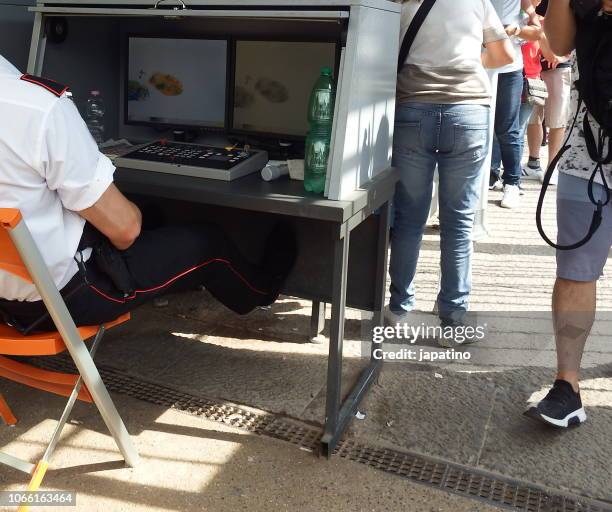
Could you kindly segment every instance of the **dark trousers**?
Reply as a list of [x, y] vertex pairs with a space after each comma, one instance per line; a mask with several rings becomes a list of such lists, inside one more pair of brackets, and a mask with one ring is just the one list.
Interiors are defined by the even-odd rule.
[[[126, 264], [136, 289], [134, 293], [125, 297], [113, 284], [109, 277], [98, 268], [93, 260], [85, 262], [86, 278], [80, 271], [62, 291], [69, 310], [77, 325], [95, 325], [110, 321], [165, 293], [191, 289], [202, 285], [217, 299], [230, 309], [244, 315], [258, 306], [271, 304], [277, 298], [281, 282], [258, 265], [247, 260], [220, 229], [211, 225], [171, 226], [143, 232], [130, 248], [120, 253]], [[21, 327], [27, 327], [45, 314], [46, 308], [42, 302], [0, 301], [0, 309]], [[37, 325], [35, 331], [56, 329], [48, 316], [43, 322]]]
[[[521, 174], [521, 162], [523, 146], [520, 127], [520, 112], [523, 83], [523, 71], [518, 71], [499, 74], [498, 80], [494, 130], [504, 168], [503, 179], [504, 184], [513, 185], [519, 185]], [[498, 179], [500, 170], [492, 167], [491, 172]]]

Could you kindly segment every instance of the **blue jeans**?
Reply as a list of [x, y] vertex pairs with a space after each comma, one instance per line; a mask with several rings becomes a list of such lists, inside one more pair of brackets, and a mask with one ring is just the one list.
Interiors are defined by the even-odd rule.
[[520, 123], [519, 118], [523, 85], [523, 70], [499, 74], [497, 92], [497, 99], [495, 111], [495, 120], [494, 129], [499, 151], [497, 157], [493, 155], [491, 173], [499, 178], [499, 161], [503, 162], [504, 169], [503, 180], [504, 184], [513, 185], [519, 185], [521, 174], [521, 163], [523, 143], [520, 133]]
[[421, 243], [431, 203], [434, 172], [437, 164], [439, 175], [439, 209], [441, 244], [441, 285], [438, 297], [438, 310], [441, 318], [455, 319], [467, 310], [471, 284], [472, 231], [476, 206], [479, 200], [483, 176], [482, 169], [487, 153], [489, 126], [489, 107], [482, 105], [447, 105], [411, 103], [397, 105], [393, 160], [400, 173], [400, 181], [397, 186], [394, 201], [394, 217], [390, 262], [391, 290], [390, 309], [398, 314], [415, 308], [414, 281]]
[[[519, 132], [521, 143], [521, 155], [523, 154], [526, 134], [530, 119], [534, 109], [533, 105], [526, 103], [522, 103], [520, 108], [519, 119]], [[496, 137], [494, 137], [493, 142], [491, 173], [499, 179], [501, 172], [501, 165], [502, 163], [500, 146]]]

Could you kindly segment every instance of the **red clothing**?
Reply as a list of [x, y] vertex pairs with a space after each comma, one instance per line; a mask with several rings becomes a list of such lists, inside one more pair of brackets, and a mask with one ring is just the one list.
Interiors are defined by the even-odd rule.
[[541, 55], [541, 51], [539, 43], [534, 41], [534, 42], [529, 41], [521, 46], [524, 63], [524, 70], [526, 78], [540, 78], [540, 73], [542, 72]]

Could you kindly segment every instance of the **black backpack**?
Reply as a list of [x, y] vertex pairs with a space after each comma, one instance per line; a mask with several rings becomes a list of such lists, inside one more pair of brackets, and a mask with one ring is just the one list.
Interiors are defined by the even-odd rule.
[[[575, 116], [563, 148], [550, 164], [545, 176], [537, 207], [536, 220], [539, 233], [548, 244], [559, 250], [570, 250], [580, 247], [589, 241], [601, 224], [603, 207], [610, 202], [611, 194], [605, 175], [604, 166], [612, 163], [612, 14], [603, 13], [599, 5], [580, 11], [580, 0], [574, 2], [577, 23], [576, 40], [576, 53], [580, 78], [575, 84], [579, 92], [579, 102]], [[586, 110], [582, 127], [589, 156], [595, 164], [588, 183], [588, 194], [591, 201], [596, 207], [588, 232], [583, 239], [573, 244], [562, 246], [554, 243], [545, 235], [541, 222], [541, 215], [544, 198], [553, 172], [561, 158], [571, 148], [568, 144], [572, 131], [576, 128], [577, 118], [584, 104]], [[601, 178], [606, 193], [604, 201], [595, 200], [593, 193], [593, 183], [598, 174]], [[599, 126], [597, 130], [593, 129], [589, 118], [595, 119]]]
[[584, 17], [577, 18], [576, 48], [580, 78], [578, 84], [580, 95], [590, 114], [604, 130], [608, 138], [612, 133], [612, 14], [605, 14], [597, 7], [587, 12]]

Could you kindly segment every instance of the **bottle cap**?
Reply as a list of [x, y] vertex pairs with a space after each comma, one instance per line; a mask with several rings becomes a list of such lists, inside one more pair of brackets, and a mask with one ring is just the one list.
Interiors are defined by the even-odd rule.
[[280, 174], [277, 169], [272, 169], [271, 167], [267, 166], [261, 170], [261, 176], [264, 181], [271, 181], [279, 177], [281, 175]]
[[321, 74], [325, 76], [332, 76], [333, 72], [332, 68], [330, 67], [323, 67], [321, 70]]

